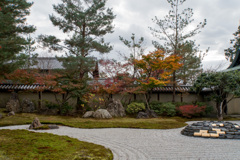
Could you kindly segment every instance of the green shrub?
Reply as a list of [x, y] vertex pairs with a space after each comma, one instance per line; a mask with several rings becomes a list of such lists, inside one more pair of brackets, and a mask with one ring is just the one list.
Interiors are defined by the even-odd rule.
[[162, 116], [175, 116], [176, 114], [176, 108], [175, 104], [174, 104], [170, 102], [165, 103], [155, 102], [151, 102], [150, 104], [150, 108], [156, 112], [158, 114]]
[[202, 102], [196, 102], [195, 104], [199, 106], [206, 106], [205, 110], [203, 114], [203, 116], [205, 116], [210, 115], [213, 111], [213, 109], [214, 111], [213, 106], [206, 104], [208, 103]]
[[141, 103], [133, 102], [127, 106], [127, 110], [126, 108], [127, 113], [132, 114], [137, 113], [141, 111], [145, 110], [145, 106], [144, 103]]
[[45, 101], [45, 106], [49, 109], [58, 109], [59, 107], [59, 105], [55, 103], [47, 101]]
[[70, 112], [68, 111], [70, 111], [74, 108], [67, 102], [63, 103], [65, 104], [60, 105], [52, 102], [47, 101], [46, 100], [45, 105], [48, 109], [57, 109], [60, 113], [61, 114], [66, 114]]
[[70, 112], [73, 108], [72, 106], [67, 103], [69, 102], [67, 102], [63, 104], [59, 110], [60, 110], [60, 114], [66, 114]]
[[191, 104], [193, 103], [190, 102], [173, 102], [173, 105], [174, 103], [177, 109], [180, 105], [181, 106]]

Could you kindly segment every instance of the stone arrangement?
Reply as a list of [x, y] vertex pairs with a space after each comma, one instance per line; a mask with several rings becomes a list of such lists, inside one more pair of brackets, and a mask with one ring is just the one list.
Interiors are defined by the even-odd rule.
[[181, 134], [188, 136], [199, 137], [210, 138], [229, 139], [240, 139], [240, 127], [238, 124], [229, 122], [219, 121], [205, 121], [201, 122], [197, 122], [187, 126], [181, 132]]
[[40, 121], [36, 116], [32, 123], [29, 127], [29, 129], [32, 129], [37, 128], [42, 126], [41, 122]]
[[107, 111], [109, 112], [112, 117], [122, 117], [126, 116], [125, 110], [121, 102], [119, 101], [121, 100], [113, 100], [111, 104], [110, 102], [107, 107]]
[[[37, 128], [44, 129], [59, 129], [59, 126], [55, 125], [56, 124], [50, 125], [42, 125], [40, 121], [36, 116], [32, 123], [29, 127], [29, 129], [39, 129]], [[39, 128], [42, 127], [44, 128]]]
[[147, 118], [157, 118], [158, 117], [154, 110], [148, 110], [148, 109], [144, 112], [139, 112], [136, 118], [140, 119]]
[[33, 102], [30, 99], [26, 98], [23, 99], [21, 105], [19, 99], [19, 98], [17, 93], [13, 92], [12, 94], [11, 92], [11, 96], [9, 100], [6, 105], [6, 109], [8, 112], [21, 113], [19, 112], [28, 113], [34, 113], [35, 109], [36, 109]]
[[96, 110], [94, 113], [94, 111], [90, 111], [86, 112], [83, 116], [83, 118], [93, 118], [104, 119], [108, 119], [112, 118], [112, 117], [109, 112], [105, 109], [100, 109]]
[[121, 102], [119, 101], [121, 100], [114, 100], [110, 103], [109, 103], [106, 109], [99, 109], [94, 112], [95, 111], [87, 111], [83, 116], [83, 118], [91, 118], [108, 119], [114, 117], [122, 117], [126, 116], [125, 110]]

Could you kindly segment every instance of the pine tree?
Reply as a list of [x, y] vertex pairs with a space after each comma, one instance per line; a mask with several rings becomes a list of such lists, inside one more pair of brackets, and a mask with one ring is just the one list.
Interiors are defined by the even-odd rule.
[[[158, 19], [156, 16], [153, 20], [153, 22], [155, 22], [159, 28], [157, 29], [150, 27], [150, 31], [151, 30], [153, 35], [161, 41], [165, 42], [162, 44], [156, 41], [153, 41], [154, 46], [158, 49], [162, 49], [166, 51], [169, 54], [180, 55], [181, 49], [180, 47], [184, 45], [187, 39], [199, 33], [201, 28], [203, 28], [206, 24], [206, 20], [203, 21], [205, 22], [200, 22], [198, 26], [192, 30], [188, 31], [188, 27], [194, 20], [193, 18], [192, 20], [193, 12], [191, 8], [183, 9], [181, 13], [180, 14], [179, 7], [179, 6], [183, 4], [186, 0], [167, 0], [168, 2], [171, 6], [171, 10], [170, 10], [168, 15], [167, 15], [162, 19]], [[173, 81], [172, 79], [173, 85], [173, 103], [175, 100], [175, 89], [177, 84], [176, 83], [176, 72], [173, 72]]]
[[[68, 38], [64, 39], [63, 42], [55, 36], [49, 36], [43, 35], [39, 36], [39, 41], [41, 41], [44, 47], [48, 47], [52, 50], [58, 51], [59, 50], [64, 50], [66, 54], [66, 61], [69, 61], [69, 56], [71, 60], [75, 57], [79, 61], [77, 66], [80, 72], [78, 77], [81, 79], [85, 76], [91, 67], [92, 66], [86, 66], [85, 60], [89, 57], [91, 53], [95, 52], [104, 53], [110, 52], [112, 48], [109, 43], [105, 43], [103, 36], [108, 33], [113, 33], [113, 27], [112, 22], [115, 16], [110, 8], [105, 9], [106, 0], [62, 0], [62, 3], [57, 5], [53, 5], [54, 11], [60, 16], [50, 15], [50, 19], [55, 27], [56, 26], [66, 34], [68, 35]], [[62, 62], [65, 59], [62, 57]]]
[[231, 63], [235, 57], [237, 52], [240, 48], [240, 26], [239, 26], [237, 31], [232, 35], [234, 35], [234, 39], [232, 39], [230, 40], [230, 44], [233, 44], [233, 46], [229, 48], [224, 50], [225, 52], [225, 56], [228, 61], [229, 59]]
[[190, 40], [191, 41], [187, 41], [179, 47], [180, 49], [179, 55], [182, 57], [180, 63], [184, 64], [183, 65], [180, 69], [176, 71], [176, 77], [179, 83], [186, 85], [189, 84], [193, 84], [193, 83], [198, 75], [202, 73], [202, 68], [201, 61], [202, 59], [201, 52], [198, 47], [195, 43], [194, 41]]
[[131, 40], [124, 39], [123, 37], [119, 36], [120, 41], [126, 46], [127, 46], [130, 51], [130, 55], [126, 55], [126, 54], [123, 55], [124, 59], [125, 60], [133, 66], [133, 72], [132, 76], [134, 79], [137, 75], [137, 68], [135, 64], [134, 65], [134, 61], [140, 58], [143, 54], [144, 50], [142, 46], [143, 42], [144, 42], [144, 38], [142, 36], [137, 42], [136, 39], [135, 34], [132, 34], [131, 39]]
[[25, 36], [24, 35], [32, 33], [37, 29], [34, 26], [26, 24], [26, 18], [30, 13], [30, 9], [29, 9], [32, 5], [34, 3], [27, 2], [27, 0], [1, 0], [0, 3], [0, 75], [2, 76], [7, 73], [10, 73], [18, 68], [22, 67], [25, 63], [28, 56], [23, 52], [27, 44], [28, 46], [29, 44]]

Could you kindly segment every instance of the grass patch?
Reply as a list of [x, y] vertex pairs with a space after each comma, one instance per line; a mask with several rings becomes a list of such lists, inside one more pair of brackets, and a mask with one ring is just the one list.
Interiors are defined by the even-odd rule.
[[[194, 118], [190, 119], [178, 117], [163, 117], [147, 119], [138, 119], [130, 117], [119, 118], [105, 119], [98, 119], [88, 118], [86, 119], [78, 117], [62, 116], [51, 116], [41, 115], [29, 113], [20, 113], [13, 116], [4, 116], [4, 118], [0, 119], [0, 126], [19, 125], [32, 123], [35, 117], [38, 117], [41, 123], [44, 124], [52, 124], [63, 125], [78, 128], [129, 128], [152, 129], [167, 129], [178, 128], [183, 127], [187, 125], [185, 122], [190, 121], [201, 121], [218, 120], [215, 118]], [[239, 118], [226, 118], [225, 121], [228, 120], [240, 120]]]
[[59, 136], [47, 133], [39, 133], [31, 132], [24, 130], [4, 130], [6, 129], [0, 131], [0, 159], [12, 159], [16, 160], [35, 159], [39, 159], [58, 160], [62, 159], [67, 160], [88, 159], [105, 160], [109, 160], [114, 158], [111, 151], [107, 149], [102, 146], [93, 144], [92, 143], [82, 142], [76, 139], [65, 136]]
[[37, 117], [38, 117], [41, 123], [44, 124], [55, 124], [68, 126], [78, 128], [130, 128], [151, 129], [165, 129], [178, 128], [182, 127], [186, 125], [185, 120], [182, 118], [177, 117], [169, 118], [161, 118], [143, 119], [139, 119], [128, 117], [123, 118], [101, 119], [94, 119], [92, 118], [86, 119], [78, 117], [58, 116], [47, 116], [34, 114], [26, 113], [19, 113], [21, 114], [17, 114], [14, 116], [7, 116], [2, 119], [0, 119], [0, 126], [18, 125], [25, 124], [30, 124], [36, 116]]

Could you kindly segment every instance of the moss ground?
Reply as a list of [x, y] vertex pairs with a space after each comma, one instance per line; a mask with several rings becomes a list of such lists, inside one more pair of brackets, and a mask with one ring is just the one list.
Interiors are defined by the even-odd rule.
[[103, 146], [92, 144], [93, 143], [82, 142], [76, 139], [65, 136], [59, 136], [51, 134], [45, 133], [39, 133], [31, 132], [24, 130], [0, 130], [0, 159], [19, 160], [27, 160], [32, 159], [41, 160], [45, 159], [52, 160], [66, 160], [89, 159], [108, 160], [113, 159], [112, 152], [108, 149], [104, 148]]

